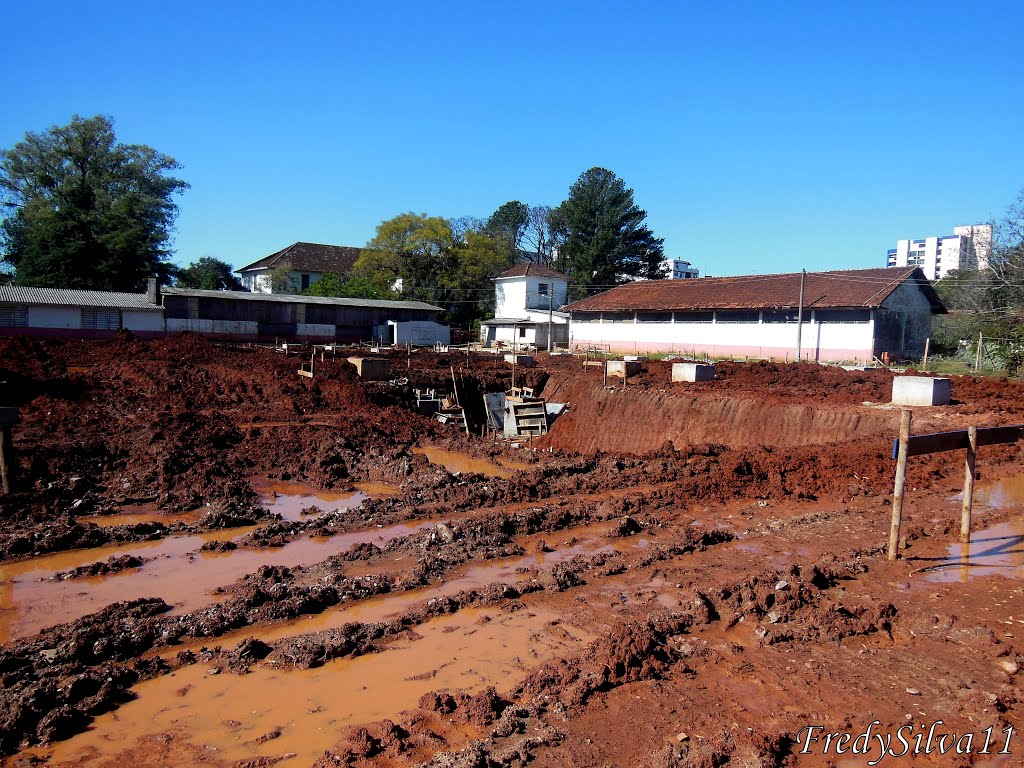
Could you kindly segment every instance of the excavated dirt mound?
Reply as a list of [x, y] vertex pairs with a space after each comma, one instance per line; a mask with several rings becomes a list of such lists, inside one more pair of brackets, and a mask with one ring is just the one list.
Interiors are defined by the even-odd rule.
[[[577, 358], [539, 356], [539, 367], [515, 371], [516, 381], [570, 407], [548, 435], [515, 452], [414, 413], [416, 387], [457, 393], [475, 428], [482, 422], [482, 394], [512, 387], [512, 368], [494, 356], [431, 352], [391, 353], [392, 381], [363, 383], [343, 357], [321, 363], [312, 382], [295, 374], [304, 356], [212, 343], [196, 334], [145, 342], [126, 336], [100, 343], [0, 339], [0, 403], [19, 406], [15, 493], [0, 498], [0, 562], [0, 612], [28, 618], [0, 649], [0, 751], [9, 766], [387, 766], [823, 766], [837, 764], [836, 754], [798, 755], [800, 733], [810, 723], [855, 733], [876, 719], [884, 731], [944, 720], [950, 729], [999, 732], [1020, 719], [1024, 593], [1019, 576], [1022, 445], [981, 449], [973, 548], [955, 554], [964, 458], [958, 452], [913, 458], [908, 472], [901, 561], [886, 560], [898, 410], [887, 405], [892, 374], [773, 363], [718, 364], [715, 382], [672, 384], [670, 362], [646, 362], [642, 374], [609, 388]], [[949, 408], [915, 410], [915, 432], [1024, 421], [1024, 384], [958, 376]], [[254, 478], [341, 493], [387, 483], [385, 490], [353, 506], [303, 502], [307, 513], [280, 519], [254, 490]], [[373, 657], [402, 674], [375, 695], [376, 678], [347, 683]], [[344, 695], [292, 700], [293, 689], [320, 674]], [[24, 594], [58, 595], [70, 604], [36, 619]], [[417, 452], [423, 446], [476, 462], [450, 471]], [[105, 522], [142, 505], [150, 521], [113, 527]], [[247, 708], [235, 721], [221, 713], [238, 691]], [[104, 513], [103, 526], [82, 518]], [[357, 698], [370, 708], [346, 710]]]

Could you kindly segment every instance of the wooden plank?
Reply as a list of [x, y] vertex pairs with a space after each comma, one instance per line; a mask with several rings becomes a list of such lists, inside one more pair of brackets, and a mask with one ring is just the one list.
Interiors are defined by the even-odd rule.
[[[969, 448], [968, 430], [954, 431], [911, 436], [908, 440], [907, 456], [914, 456]], [[977, 428], [977, 446], [1004, 444], [1011, 444], [1024, 438], [1024, 424], [1010, 426], [982, 428]], [[893, 440], [892, 458], [897, 459], [899, 447], [899, 439]]]
[[20, 418], [19, 413], [19, 408], [15, 407], [0, 407], [0, 425], [12, 425], [18, 422]]
[[1011, 444], [1024, 438], [1024, 425], [1014, 425], [1012, 426], [981, 428], [977, 428], [977, 446], [1004, 444]]

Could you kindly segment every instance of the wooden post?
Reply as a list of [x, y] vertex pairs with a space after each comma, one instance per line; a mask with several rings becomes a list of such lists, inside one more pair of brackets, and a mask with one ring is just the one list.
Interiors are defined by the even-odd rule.
[[888, 549], [888, 560], [895, 560], [898, 555], [902, 518], [908, 449], [912, 417], [910, 409], [903, 408], [901, 412], [901, 418], [898, 456], [895, 480], [892, 518]]
[[961, 527], [960, 538], [961, 542], [966, 544], [970, 542], [970, 533], [971, 527], [977, 444], [977, 427], [971, 425], [968, 429], [968, 440], [967, 455], [965, 465], [965, 480], [963, 493]]
[[977, 350], [976, 355], [975, 372], [979, 372], [980, 370], [983, 354], [983, 334], [979, 332], [979, 338]]
[[605, 359], [603, 367], [603, 387], [607, 387], [608, 382], [607, 361]]
[[11, 493], [11, 486], [13, 478], [13, 469], [14, 459], [10, 425], [4, 424], [0, 426], [0, 488], [5, 495]]
[[922, 370], [927, 371], [927, 363], [929, 354], [930, 346], [930, 336], [926, 340], [926, 341], [923, 359], [922, 364]]

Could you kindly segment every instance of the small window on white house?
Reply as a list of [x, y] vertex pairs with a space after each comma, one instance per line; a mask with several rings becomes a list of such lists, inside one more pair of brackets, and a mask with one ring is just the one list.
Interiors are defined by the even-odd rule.
[[27, 306], [11, 305], [0, 306], [0, 327], [28, 327], [28, 310]]
[[526, 334], [526, 327], [519, 327], [518, 330], [518, 336], [521, 338], [525, 338]]
[[83, 329], [104, 330], [117, 330], [121, 328], [121, 314], [120, 310], [112, 309], [81, 309], [81, 324]]
[[539, 295], [544, 297], [548, 296], [549, 292], [549, 283], [540, 283], [538, 286], [538, 291]]

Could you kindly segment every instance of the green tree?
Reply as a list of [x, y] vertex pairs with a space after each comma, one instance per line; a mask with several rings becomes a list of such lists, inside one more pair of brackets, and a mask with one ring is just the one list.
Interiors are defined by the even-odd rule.
[[561, 254], [564, 265], [574, 285], [573, 296], [578, 297], [637, 278], [656, 279], [664, 276], [661, 266], [664, 256], [662, 238], [657, 238], [645, 224], [646, 212], [635, 205], [632, 190], [627, 188], [624, 182], [607, 169], [595, 167], [583, 173], [571, 188], [567, 199], [551, 214], [556, 230], [564, 230], [565, 240]]
[[174, 276], [174, 282], [177, 287], [210, 290], [223, 290], [240, 291], [244, 290], [242, 283], [233, 273], [232, 267], [225, 262], [212, 257], [207, 256], [189, 264], [189, 266], [175, 271]]
[[440, 277], [454, 269], [456, 239], [449, 222], [444, 218], [411, 213], [401, 214], [380, 224], [374, 238], [369, 241], [353, 267], [352, 276], [369, 280], [373, 285], [392, 285], [396, 281], [401, 280], [401, 294], [406, 297], [436, 303], [446, 298], [439, 295]]
[[504, 245], [507, 253], [506, 261], [509, 267], [518, 260], [518, 254], [530, 221], [530, 208], [525, 204], [518, 201], [510, 201], [499, 207], [488, 219], [481, 233], [483, 233]]
[[305, 291], [303, 295], [329, 297], [358, 298], [392, 300], [401, 298], [399, 294], [391, 290], [386, 283], [375, 283], [364, 277], [359, 277], [343, 280], [338, 274], [329, 272], [324, 274]]
[[149, 275], [157, 274], [166, 282], [174, 267], [169, 263], [171, 232], [178, 210], [173, 198], [189, 185], [169, 174], [181, 166], [173, 159], [145, 145], [118, 144], [110, 117], [83, 118], [75, 115], [67, 126], [55, 126], [43, 133], [27, 133], [24, 140], [0, 154], [0, 190], [4, 204], [0, 241], [4, 260], [14, 266], [19, 284], [27, 285], [131, 291], [142, 290]]
[[491, 280], [508, 267], [508, 242], [477, 232], [467, 231], [462, 242], [457, 245], [455, 251], [456, 258], [452, 270], [442, 277], [442, 292], [448, 304], [449, 316], [453, 323], [466, 326], [487, 315], [493, 316], [494, 306], [494, 288]]

